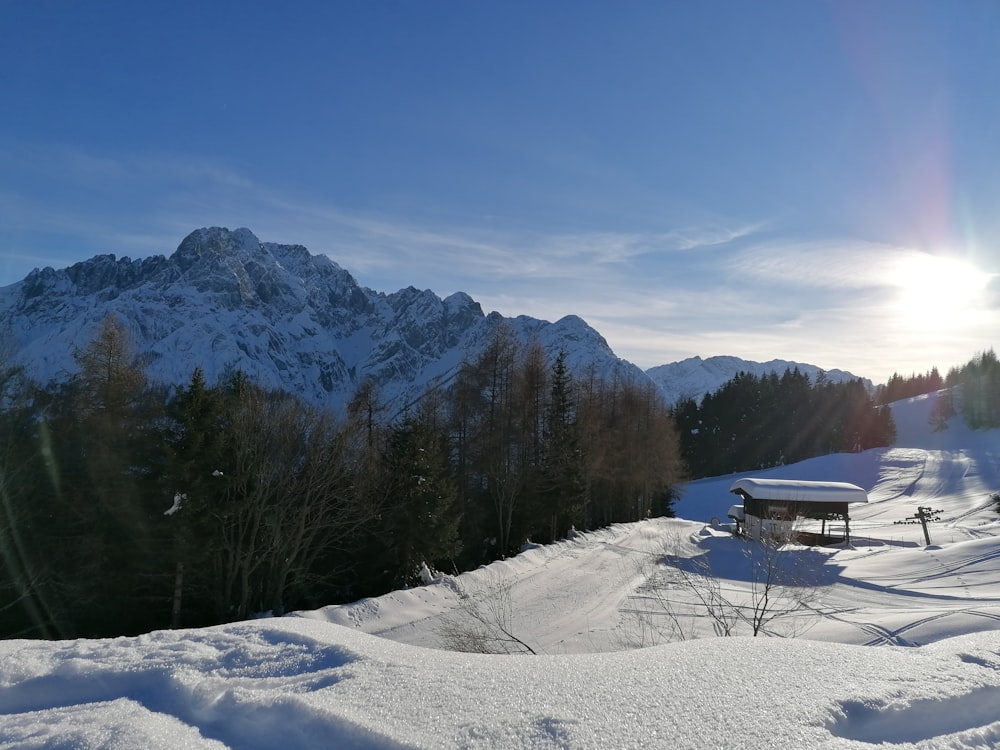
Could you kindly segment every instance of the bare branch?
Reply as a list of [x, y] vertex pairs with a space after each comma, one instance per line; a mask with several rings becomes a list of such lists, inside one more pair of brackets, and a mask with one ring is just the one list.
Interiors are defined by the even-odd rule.
[[494, 575], [484, 586], [470, 593], [456, 581], [455, 586], [461, 601], [457, 617], [446, 617], [437, 631], [449, 650], [477, 653], [501, 654], [524, 653], [537, 654], [536, 650], [515, 634], [511, 623], [513, 614], [512, 579]]

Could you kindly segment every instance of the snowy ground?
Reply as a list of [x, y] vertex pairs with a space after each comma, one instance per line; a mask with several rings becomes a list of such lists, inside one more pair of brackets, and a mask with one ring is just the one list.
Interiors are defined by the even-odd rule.
[[[927, 423], [932, 397], [895, 405], [899, 439], [893, 448], [826, 457], [756, 474], [771, 477], [848, 481], [869, 489], [870, 505], [853, 511], [854, 544], [830, 549], [792, 549], [796, 567], [811, 572], [815, 596], [780, 625], [798, 638], [713, 638], [713, 618], [695, 615], [690, 592], [664, 582], [664, 555], [709, 565], [727, 602], [743, 602], [754, 593], [747, 572], [746, 545], [711, 521], [725, 518], [732, 476], [691, 483], [677, 509], [680, 519], [652, 519], [590, 533], [419, 588], [283, 618], [101, 641], [0, 642], [0, 747], [149, 748], [467, 747], [862, 748], [1000, 748], [1000, 520], [989, 497], [1000, 489], [1000, 432], [972, 433], [954, 419], [948, 431], [932, 434]], [[466, 621], [469, 601], [509, 603], [509, 630], [540, 655], [494, 656], [448, 652], [448, 625]], [[920, 526], [893, 523], [913, 515], [919, 505], [942, 510], [926, 547]]]

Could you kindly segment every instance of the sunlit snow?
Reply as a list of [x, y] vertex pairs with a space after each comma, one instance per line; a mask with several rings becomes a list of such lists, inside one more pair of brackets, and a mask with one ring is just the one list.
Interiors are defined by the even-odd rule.
[[[825, 457], [753, 474], [773, 478], [850, 482], [866, 489], [872, 502], [852, 509], [853, 544], [824, 549], [790, 548], [799, 565], [818, 572], [817, 598], [787, 623], [794, 638], [713, 637], [710, 618], [695, 616], [677, 592], [667, 592], [677, 628], [658, 627], [649, 592], [663, 569], [663, 556], [705, 561], [731, 598], [747, 592], [746, 543], [729, 535], [724, 526], [733, 476], [692, 482], [677, 509], [681, 519], [652, 519], [590, 532], [553, 545], [528, 547], [516, 557], [453, 578], [425, 571], [426, 585], [347, 605], [197, 630], [166, 631], [110, 640], [0, 642], [0, 744], [5, 747], [144, 748], [480, 747], [525, 748], [994, 748], [1000, 745], [1000, 522], [990, 495], [1000, 490], [1000, 431], [971, 433], [955, 418], [946, 432], [931, 433], [928, 422], [933, 396], [894, 405], [900, 439], [890, 448]], [[445, 651], [444, 624], [461, 616], [463, 597], [478, 597], [502, 584], [510, 596], [510, 628], [540, 655], [484, 655]], [[917, 524], [897, 524], [922, 505], [941, 509], [941, 520], [930, 525], [930, 547]]]

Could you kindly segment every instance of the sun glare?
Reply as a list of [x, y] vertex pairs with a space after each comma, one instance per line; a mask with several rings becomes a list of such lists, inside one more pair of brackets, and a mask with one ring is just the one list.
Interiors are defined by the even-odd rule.
[[982, 271], [967, 261], [950, 257], [922, 253], [910, 255], [898, 264], [892, 281], [899, 289], [897, 300], [900, 315], [906, 324], [940, 328], [961, 325], [979, 305], [982, 294], [992, 275]]

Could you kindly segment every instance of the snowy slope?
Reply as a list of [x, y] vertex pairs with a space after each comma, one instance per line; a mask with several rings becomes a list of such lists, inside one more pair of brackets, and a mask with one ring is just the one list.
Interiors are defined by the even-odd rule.
[[[825, 567], [828, 585], [823, 597], [830, 614], [809, 623], [809, 638], [862, 644], [872, 642], [872, 628], [884, 619], [885, 642], [927, 643], [950, 635], [1000, 627], [1000, 518], [990, 494], [1000, 491], [1000, 431], [973, 432], [955, 417], [946, 432], [934, 433], [927, 423], [935, 396], [923, 396], [893, 405], [900, 437], [894, 447], [819, 457], [798, 464], [752, 473], [761, 477], [851, 482], [868, 490], [870, 504], [852, 508], [853, 548], [802, 551], [803, 559]], [[734, 588], [746, 588], [745, 547], [724, 531], [705, 526], [712, 520], [727, 521], [726, 512], [736, 499], [728, 489], [740, 474], [689, 482], [677, 507], [678, 519], [654, 519], [636, 524], [619, 525], [548, 546], [531, 548], [514, 559], [498, 562], [459, 577], [468, 591], [489, 591], [496, 581], [513, 581], [514, 621], [518, 631], [532, 634], [531, 645], [546, 653], [577, 653], [616, 650], [636, 644], [635, 620], [622, 616], [642, 594], [653, 561], [666, 552], [688, 556], [707, 555], [714, 572]], [[415, 645], [442, 647], [441, 624], [461, 609], [461, 596], [446, 581], [443, 585], [394, 592], [381, 597], [307, 614]], [[940, 521], [931, 525], [932, 542], [948, 550], [924, 549], [921, 526], [895, 523], [913, 516], [919, 505], [943, 510]], [[904, 571], [892, 586], [871, 584], [881, 566]], [[892, 635], [900, 629], [896, 612], [903, 605], [912, 615], [905, 634]], [[942, 585], [962, 591], [952, 599], [942, 599], [928, 590]], [[691, 629], [691, 635], [711, 635], [711, 622]], [[926, 569], [935, 570], [935, 583], [928, 585]], [[848, 612], [852, 604], [863, 600], [867, 605]]]
[[[503, 317], [496, 313], [488, 315], [466, 294], [456, 293], [443, 300], [429, 291], [410, 287], [387, 295], [361, 287], [348, 272], [323, 255], [312, 255], [303, 247], [262, 242], [247, 229], [210, 228], [193, 231], [170, 257], [156, 256], [139, 260], [103, 255], [61, 270], [36, 270], [19, 283], [0, 289], [0, 320], [29, 376], [43, 383], [64, 379], [76, 369], [72, 353], [92, 339], [105, 314], [114, 313], [130, 329], [138, 352], [148, 354], [150, 375], [165, 383], [188, 383], [195, 367], [201, 367], [210, 383], [240, 369], [264, 387], [285, 389], [318, 403], [341, 404], [363, 379], [373, 378], [387, 399], [421, 390], [425, 384], [450, 378], [461, 361], [480, 352]], [[506, 321], [521, 342], [538, 341], [552, 356], [565, 349], [570, 368], [593, 367], [597, 375], [609, 378], [615, 373], [645, 380], [642, 370], [616, 357], [605, 340], [579, 317], [568, 316], [554, 323], [520, 316]]]
[[[821, 375], [831, 382], [845, 382], [858, 379], [857, 375], [837, 369], [826, 370], [814, 365], [777, 359], [766, 362], [749, 361], [733, 356], [714, 356], [703, 359], [697, 356], [682, 361], [656, 366], [645, 371], [657, 385], [669, 404], [674, 404], [686, 398], [700, 400], [703, 396], [716, 390], [741, 372], [749, 373], [758, 377], [776, 373], [780, 376], [787, 370], [797, 369], [815, 382]], [[871, 389], [872, 383], [866, 380], [866, 385]]]
[[162, 632], [138, 638], [64, 643], [0, 643], [0, 744], [20, 748], [270, 749], [329, 748], [681, 748], [814, 748], [836, 750], [883, 747], [990, 748], [1000, 741], [1000, 661], [995, 634], [980, 634], [921, 649], [873, 648], [769, 639], [714, 639], [621, 653], [574, 656], [502, 657], [461, 654], [410, 647], [323, 622], [286, 618], [191, 631]]
[[[705, 748], [994, 748], [1000, 744], [1000, 521], [988, 495], [1000, 489], [1000, 431], [972, 433], [953, 418], [948, 431], [932, 434], [927, 422], [934, 395], [894, 404], [900, 440], [891, 448], [825, 457], [760, 473], [765, 476], [851, 481], [869, 490], [870, 504], [855, 511], [856, 543], [827, 549], [788, 548], [798, 567], [815, 570], [818, 596], [788, 623], [795, 638], [714, 638], [712, 624], [679, 590], [661, 588], [664, 554], [705, 560], [732, 600], [749, 594], [745, 542], [706, 522], [730, 505], [732, 476], [691, 482], [678, 509], [687, 519], [653, 519], [594, 531], [548, 546], [530, 546], [515, 558], [385, 596], [276, 619], [102, 641], [0, 643], [0, 745], [18, 747], [280, 747]], [[445, 623], [463, 614], [463, 595], [484, 600], [502, 584], [510, 597], [510, 629], [541, 655], [495, 656], [444, 652]], [[925, 546], [919, 525], [896, 525], [920, 504], [942, 509], [942, 520], [931, 527], [933, 545]], [[651, 628], [657, 617], [681, 622], [681, 629]], [[667, 642], [668, 632], [688, 640]]]

